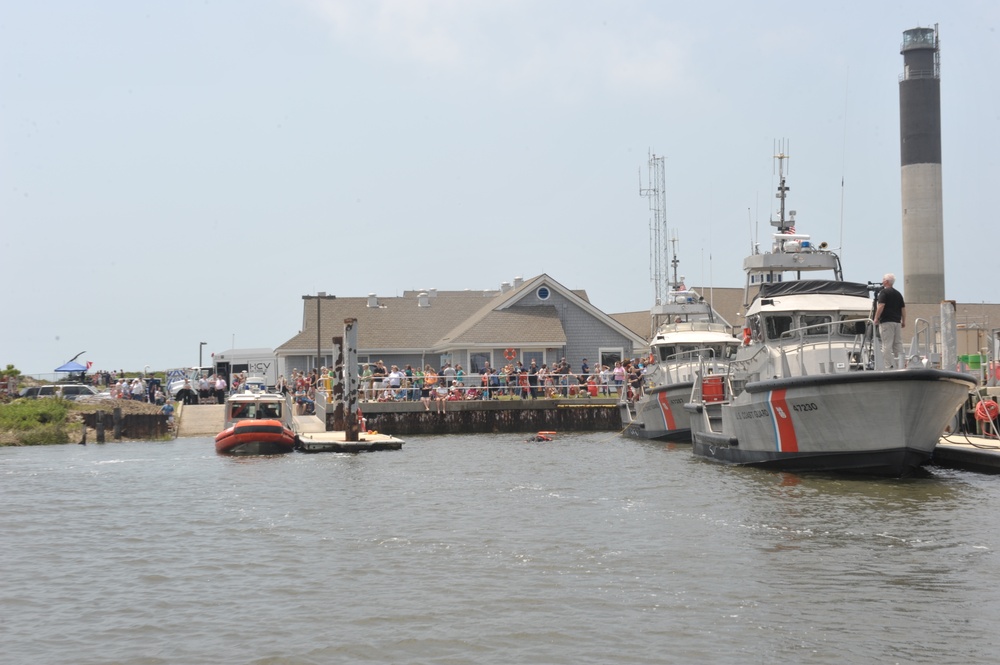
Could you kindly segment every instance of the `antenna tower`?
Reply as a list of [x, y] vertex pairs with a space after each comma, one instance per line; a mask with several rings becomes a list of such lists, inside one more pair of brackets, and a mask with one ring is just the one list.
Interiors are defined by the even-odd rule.
[[789, 190], [785, 180], [785, 160], [790, 159], [787, 140], [775, 143], [774, 156], [777, 163], [779, 182], [776, 198], [781, 202], [777, 211], [778, 219], [771, 219], [770, 225], [777, 227], [779, 233], [795, 233], [795, 211], [786, 211], [786, 197]]
[[668, 296], [669, 269], [667, 257], [668, 251], [668, 241], [666, 217], [665, 164], [665, 157], [650, 153], [648, 164], [647, 187], [643, 187], [640, 179], [639, 195], [649, 198], [649, 207], [653, 214], [650, 224], [650, 278], [654, 285], [656, 305], [666, 304]]

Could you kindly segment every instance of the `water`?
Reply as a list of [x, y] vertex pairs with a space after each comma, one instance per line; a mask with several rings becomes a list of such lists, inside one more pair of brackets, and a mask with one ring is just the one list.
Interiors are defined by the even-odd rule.
[[478, 663], [1000, 663], [995, 565], [1000, 536], [1000, 478], [938, 469], [926, 478], [900, 481], [793, 475], [726, 467], [692, 458], [689, 447], [646, 443], [597, 433], [561, 436], [553, 443], [524, 443], [522, 435], [411, 437], [402, 451], [359, 455], [295, 454], [274, 458], [216, 457], [210, 439], [0, 450], [0, 663], [186, 663]]

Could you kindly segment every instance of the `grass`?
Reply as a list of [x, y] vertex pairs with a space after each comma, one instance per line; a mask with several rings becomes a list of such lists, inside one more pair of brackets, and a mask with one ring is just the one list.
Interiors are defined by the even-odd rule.
[[69, 402], [60, 399], [16, 400], [10, 403], [0, 405], [0, 445], [32, 445], [63, 444], [69, 442], [69, 426], [67, 419], [70, 408]]

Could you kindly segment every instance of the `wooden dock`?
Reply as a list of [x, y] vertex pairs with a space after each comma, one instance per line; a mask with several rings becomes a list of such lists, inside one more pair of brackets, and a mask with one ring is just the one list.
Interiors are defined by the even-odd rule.
[[321, 452], [334, 452], [349, 453], [370, 452], [390, 450], [400, 450], [404, 442], [392, 436], [375, 432], [360, 432], [357, 441], [347, 441], [346, 431], [327, 430], [325, 424], [319, 417], [311, 415], [293, 415], [293, 428], [297, 434], [299, 450], [310, 453]]

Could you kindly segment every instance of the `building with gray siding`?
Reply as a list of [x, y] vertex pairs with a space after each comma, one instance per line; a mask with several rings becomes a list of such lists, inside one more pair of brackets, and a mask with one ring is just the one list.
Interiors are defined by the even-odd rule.
[[487, 362], [495, 369], [510, 362], [509, 355], [524, 363], [551, 364], [565, 358], [574, 372], [579, 372], [582, 359], [587, 358], [592, 369], [599, 362], [611, 365], [618, 359], [635, 357], [647, 351], [647, 340], [591, 304], [584, 291], [570, 290], [546, 274], [525, 280], [519, 278], [495, 291], [407, 291], [397, 297], [378, 297], [303, 296], [303, 323], [299, 333], [275, 349], [281, 372], [287, 376], [293, 369], [306, 370], [332, 364], [333, 338], [343, 336], [345, 318], [357, 319], [359, 364], [382, 360], [387, 365], [440, 368], [446, 363], [460, 365], [468, 373], [478, 374]]

